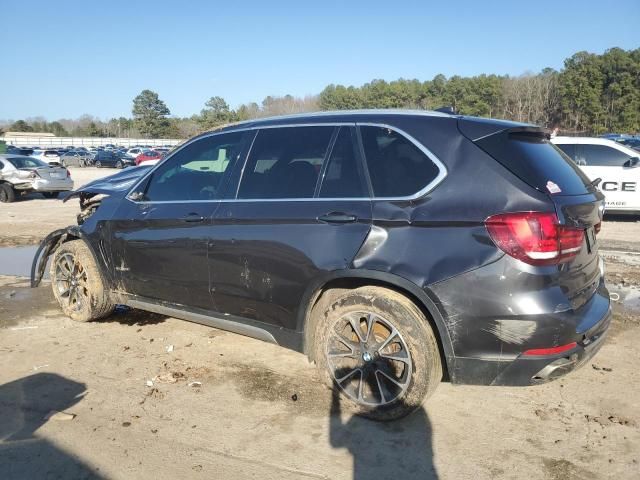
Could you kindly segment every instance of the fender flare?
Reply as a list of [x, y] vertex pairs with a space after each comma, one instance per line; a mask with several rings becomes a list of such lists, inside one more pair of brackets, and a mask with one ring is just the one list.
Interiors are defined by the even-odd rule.
[[426, 291], [407, 279], [388, 272], [362, 269], [349, 269], [345, 270], [338, 270], [330, 272], [309, 286], [302, 298], [301, 305], [304, 307], [299, 309], [297, 317], [297, 331], [301, 334], [303, 341], [303, 353], [309, 355], [308, 334], [307, 329], [312, 309], [321, 293], [330, 282], [341, 279], [349, 279], [378, 282], [383, 285], [394, 287], [404, 293], [408, 293], [419, 301], [419, 306], [427, 312], [436, 328], [442, 350], [442, 355], [448, 369], [452, 366], [454, 355], [452, 341], [442, 315], [437, 306], [437, 300], [432, 299]]

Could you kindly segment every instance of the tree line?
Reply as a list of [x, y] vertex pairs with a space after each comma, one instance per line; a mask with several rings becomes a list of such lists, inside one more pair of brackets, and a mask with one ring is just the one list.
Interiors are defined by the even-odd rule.
[[41, 118], [22, 120], [0, 126], [9, 131], [51, 132], [59, 136], [156, 137], [185, 138], [224, 124], [268, 116], [325, 110], [376, 108], [398, 108], [435, 109], [449, 105], [458, 114], [507, 119], [561, 129], [565, 133], [590, 135], [611, 132], [640, 133], [640, 49], [628, 50], [613, 48], [600, 55], [586, 52], [578, 52], [564, 61], [564, 68], [559, 71], [547, 68], [537, 73], [528, 73], [518, 76], [484, 74], [470, 77], [438, 75], [427, 81], [400, 79], [392, 81], [374, 80], [361, 86], [328, 85], [319, 94], [302, 98], [289, 95], [267, 97], [259, 104], [254, 102], [241, 105], [234, 109], [220, 96], [211, 97], [200, 112], [189, 117], [171, 117], [169, 108], [156, 92], [144, 89], [133, 101], [132, 118], [120, 117], [105, 121], [86, 115], [74, 120], [47, 122]]

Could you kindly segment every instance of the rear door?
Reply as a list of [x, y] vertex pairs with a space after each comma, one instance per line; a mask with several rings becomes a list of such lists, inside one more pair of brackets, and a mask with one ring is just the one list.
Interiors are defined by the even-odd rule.
[[370, 229], [371, 206], [353, 126], [320, 125], [265, 128], [257, 133], [244, 167], [235, 198], [223, 203], [215, 215], [209, 250], [209, 257], [214, 305], [219, 312], [255, 320], [291, 329], [296, 329], [296, 314], [308, 288], [323, 275], [335, 270], [348, 268]]
[[207, 257], [207, 243], [210, 236], [212, 216], [219, 206], [232, 169], [240, 157], [246, 135], [243, 131], [213, 135], [196, 140], [177, 151], [137, 186], [121, 204], [109, 224], [115, 273], [121, 289], [129, 293], [181, 305], [211, 310], [212, 306], [209, 290], [209, 277]]

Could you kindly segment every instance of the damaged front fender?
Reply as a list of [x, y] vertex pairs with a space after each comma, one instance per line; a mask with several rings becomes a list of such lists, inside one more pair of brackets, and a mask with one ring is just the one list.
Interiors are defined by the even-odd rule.
[[31, 289], [39, 286], [44, 274], [48, 259], [50, 256], [59, 246], [70, 238], [81, 238], [80, 230], [78, 226], [69, 226], [65, 228], [53, 231], [42, 241], [37, 250], [33, 259], [31, 269]]

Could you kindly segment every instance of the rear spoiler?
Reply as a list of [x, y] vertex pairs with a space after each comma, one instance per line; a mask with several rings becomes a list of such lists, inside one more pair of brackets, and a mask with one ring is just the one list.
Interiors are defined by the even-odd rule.
[[522, 134], [540, 136], [550, 138], [550, 132], [548, 129], [532, 125], [507, 121], [486, 119], [467, 117], [458, 118], [458, 129], [465, 137], [474, 142], [495, 134], [503, 133], [512, 134]]

